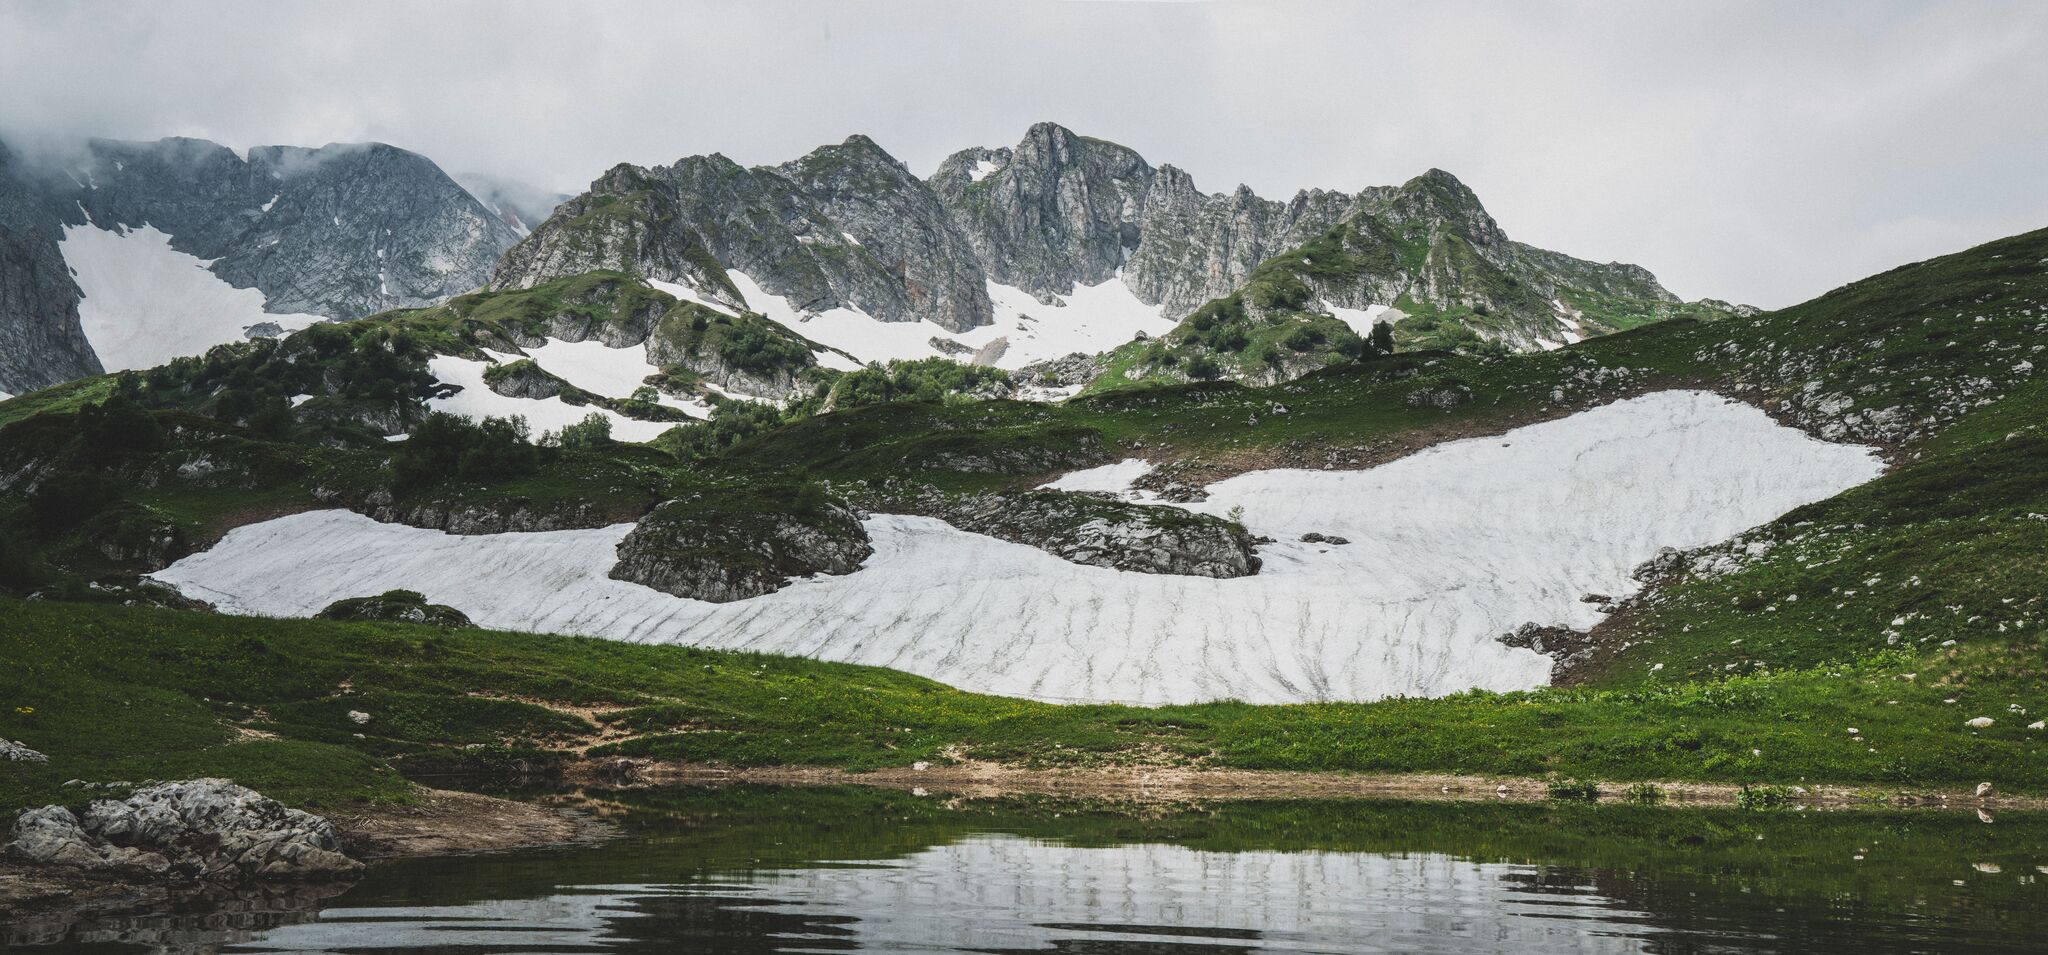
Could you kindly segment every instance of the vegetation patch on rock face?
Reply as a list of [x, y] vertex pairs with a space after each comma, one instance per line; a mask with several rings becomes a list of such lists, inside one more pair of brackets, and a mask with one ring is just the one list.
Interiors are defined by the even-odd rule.
[[687, 598], [716, 602], [728, 602], [768, 594], [785, 586], [789, 578], [853, 572], [874, 552], [856, 513], [814, 485], [749, 485], [705, 484], [661, 505], [637, 524], [617, 546], [619, 558], [609, 576]]
[[384, 621], [422, 624], [445, 628], [467, 628], [475, 626], [464, 613], [452, 607], [428, 602], [424, 595], [410, 590], [391, 590], [379, 595], [344, 599], [330, 604], [315, 615], [321, 619], [348, 621]]

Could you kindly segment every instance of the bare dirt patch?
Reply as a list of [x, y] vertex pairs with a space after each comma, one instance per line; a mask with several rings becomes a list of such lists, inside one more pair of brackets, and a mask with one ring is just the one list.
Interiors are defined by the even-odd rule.
[[616, 833], [609, 824], [580, 811], [448, 790], [421, 789], [415, 803], [376, 807], [359, 812], [330, 814], [328, 818], [339, 830], [348, 855], [366, 861], [395, 858], [473, 853], [600, 840]]

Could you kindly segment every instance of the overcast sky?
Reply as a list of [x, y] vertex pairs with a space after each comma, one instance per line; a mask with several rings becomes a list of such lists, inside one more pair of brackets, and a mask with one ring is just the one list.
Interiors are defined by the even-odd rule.
[[452, 173], [483, 172], [575, 192], [617, 161], [651, 164], [718, 150], [746, 164], [775, 163], [864, 131], [922, 175], [958, 147], [1012, 145], [1031, 122], [1050, 119], [1187, 169], [1205, 190], [1223, 192], [1242, 182], [1273, 198], [1312, 186], [1352, 190], [1444, 167], [1470, 184], [1511, 237], [1587, 258], [1643, 263], [1680, 294], [1785, 306], [1877, 270], [2048, 224], [2048, 2], [2005, 3], [1287, 3], [1072, 0], [965, 2], [427, 3], [47, 2], [0, 0], [0, 134], [22, 138], [202, 136], [236, 146], [380, 139], [428, 154]]

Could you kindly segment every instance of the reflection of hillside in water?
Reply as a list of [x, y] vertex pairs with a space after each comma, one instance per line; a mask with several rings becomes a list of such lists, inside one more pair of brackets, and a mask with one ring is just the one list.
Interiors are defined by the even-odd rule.
[[[2009, 951], [2024, 946], [2048, 908], [2028, 883], [2048, 822], [2020, 815], [1986, 826], [1970, 816], [1927, 813], [1770, 814], [1609, 806], [1276, 802], [1186, 807], [1116, 807], [1043, 797], [954, 803], [873, 789], [646, 789], [605, 796], [628, 835], [610, 844], [383, 865], [307, 923], [317, 900], [258, 894], [203, 915], [166, 913], [78, 924], [68, 941], [119, 940], [180, 950], [280, 951], [930, 951], [1126, 953], [1290, 951], [1713, 952]], [[13, 941], [57, 940], [62, 927]]]

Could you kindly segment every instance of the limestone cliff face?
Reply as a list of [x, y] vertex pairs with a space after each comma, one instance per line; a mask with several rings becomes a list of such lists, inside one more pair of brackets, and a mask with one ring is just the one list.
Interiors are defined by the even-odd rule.
[[745, 168], [720, 155], [687, 158], [664, 168], [617, 167], [563, 207], [504, 258], [491, 283], [494, 288], [522, 288], [583, 271], [612, 269], [691, 286], [705, 299], [738, 308], [746, 305], [725, 270], [737, 271], [808, 312], [854, 307], [884, 321], [928, 320], [957, 331], [988, 323], [992, 317], [983, 274], [972, 249], [928, 187], [866, 137], [857, 136], [778, 167]]
[[47, 186], [0, 142], [0, 392], [17, 394], [103, 371], [81, 328], [77, 307], [81, 294], [58, 250], [64, 219], [43, 199]]
[[884, 322], [929, 320], [957, 332], [992, 321], [985, 282], [1017, 287], [1047, 302], [1076, 288], [1120, 277], [1139, 298], [1175, 318], [1242, 287], [1262, 263], [1320, 242], [1345, 254], [1330, 267], [1297, 270], [1320, 303], [1356, 308], [1400, 302], [1473, 324], [1488, 337], [1527, 347], [1559, 339], [1560, 297], [1654, 303], [1678, 301], [1641, 267], [1597, 264], [1511, 242], [1464, 183], [1436, 169], [1403, 184], [1346, 192], [1306, 189], [1285, 202], [1262, 198], [1246, 188], [1207, 194], [1180, 168], [1153, 165], [1129, 148], [1041, 122], [1013, 147], [962, 149], [921, 182], [868, 138], [859, 135], [781, 166], [746, 168], [716, 154], [649, 169], [621, 165], [567, 204], [508, 255], [493, 278], [494, 287], [521, 287], [599, 267], [688, 285], [708, 300], [742, 306], [726, 270], [736, 270], [806, 312], [852, 306]]
[[498, 257], [518, 239], [516, 233], [423, 156], [383, 144], [331, 144], [324, 147], [262, 146], [249, 149], [246, 160], [221, 145], [193, 139], [167, 139], [148, 143], [94, 140], [82, 170], [85, 187], [53, 201], [79, 205], [93, 224], [107, 229], [150, 225], [170, 235], [173, 248], [213, 262], [211, 269], [231, 285], [261, 289], [271, 311], [313, 313], [343, 320], [393, 308], [426, 305], [481, 286]]
[[0, 148], [0, 390], [17, 392], [99, 372], [99, 364], [77, 323], [80, 292], [63, 263], [60, 243], [65, 225], [121, 230], [148, 225], [169, 235], [172, 248], [210, 262], [209, 269], [229, 285], [262, 291], [269, 311], [349, 319], [393, 308], [431, 304], [482, 285], [496, 261], [519, 235], [423, 156], [383, 144], [335, 144], [315, 149], [284, 146], [255, 147], [244, 156], [204, 140], [174, 138], [148, 142], [92, 140], [77, 155], [34, 165]]

